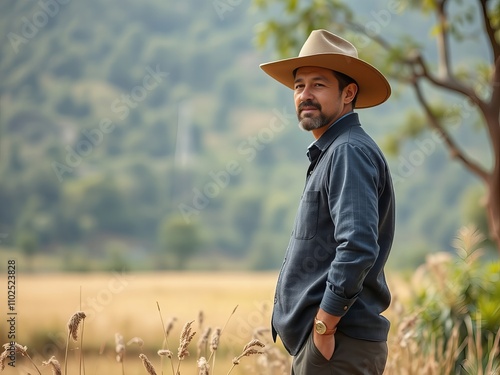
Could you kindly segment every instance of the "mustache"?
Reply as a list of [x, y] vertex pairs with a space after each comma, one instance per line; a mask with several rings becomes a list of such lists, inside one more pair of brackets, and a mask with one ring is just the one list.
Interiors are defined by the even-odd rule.
[[316, 110], [321, 110], [321, 105], [318, 103], [314, 102], [310, 100], [306, 100], [308, 101], [301, 102], [298, 107], [298, 111], [300, 112], [304, 107], [312, 107], [318, 109]]

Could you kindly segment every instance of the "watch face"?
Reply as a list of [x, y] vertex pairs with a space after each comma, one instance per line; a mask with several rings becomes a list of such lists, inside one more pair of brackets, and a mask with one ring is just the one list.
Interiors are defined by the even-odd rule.
[[315, 325], [315, 329], [317, 333], [322, 335], [323, 334], [326, 332], [326, 325], [321, 321], [316, 321]]

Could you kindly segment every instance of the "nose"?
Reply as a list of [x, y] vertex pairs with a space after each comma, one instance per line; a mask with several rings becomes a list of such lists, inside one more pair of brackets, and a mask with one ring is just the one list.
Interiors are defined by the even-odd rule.
[[300, 101], [302, 102], [313, 99], [313, 96], [309, 85], [305, 85], [302, 91], [300, 92], [299, 97]]

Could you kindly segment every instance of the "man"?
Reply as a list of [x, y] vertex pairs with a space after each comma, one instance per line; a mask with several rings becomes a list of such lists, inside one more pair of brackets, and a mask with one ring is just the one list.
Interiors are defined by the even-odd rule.
[[272, 77], [293, 90], [296, 109], [300, 127], [312, 133], [316, 141], [308, 148], [307, 154], [311, 163], [307, 172], [306, 182], [289, 244], [277, 283], [272, 320], [273, 338], [279, 335], [286, 349], [293, 357], [292, 374], [309, 375], [383, 374], [387, 359], [387, 337], [390, 323], [380, 314], [390, 305], [390, 294], [384, 275], [384, 267], [392, 245], [395, 221], [395, 203], [392, 183], [386, 160], [377, 145], [362, 129], [355, 108], [367, 108], [381, 104], [390, 96], [391, 90], [388, 81], [376, 68], [359, 59], [355, 47], [347, 41], [324, 30], [316, 30], [311, 33], [297, 57], [264, 64], [260, 67]]

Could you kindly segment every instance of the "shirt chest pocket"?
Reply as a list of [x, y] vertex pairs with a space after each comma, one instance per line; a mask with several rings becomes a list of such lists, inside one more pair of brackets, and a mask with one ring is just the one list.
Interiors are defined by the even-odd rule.
[[294, 234], [296, 239], [303, 240], [311, 239], [316, 235], [318, 222], [319, 208], [319, 203], [320, 191], [306, 191], [303, 195], [299, 207], [295, 224]]

